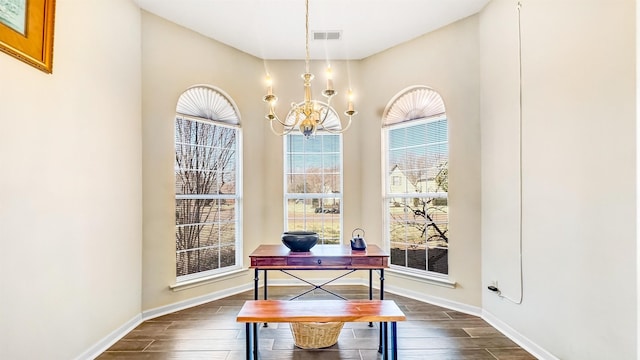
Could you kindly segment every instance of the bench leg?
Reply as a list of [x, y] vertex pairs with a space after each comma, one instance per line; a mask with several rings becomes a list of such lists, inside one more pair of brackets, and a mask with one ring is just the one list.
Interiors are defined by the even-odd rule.
[[391, 327], [392, 355], [392, 360], [397, 360], [397, 324], [395, 321], [391, 323]]
[[382, 322], [381, 324], [382, 336], [380, 340], [382, 344], [382, 359], [387, 360], [389, 359], [388, 335], [388, 323], [386, 322]]
[[253, 344], [253, 360], [258, 360], [258, 324], [256, 323], [252, 323], [253, 331], [253, 338], [252, 336]]
[[[373, 287], [372, 289], [373, 283], [373, 269], [369, 269], [369, 300], [373, 300]], [[368, 327], [373, 327], [373, 323], [371, 322], [370, 321]]]
[[246, 360], [251, 360], [252, 351], [251, 346], [252, 345], [251, 338], [251, 323], [247, 323], [245, 324], [246, 338]]

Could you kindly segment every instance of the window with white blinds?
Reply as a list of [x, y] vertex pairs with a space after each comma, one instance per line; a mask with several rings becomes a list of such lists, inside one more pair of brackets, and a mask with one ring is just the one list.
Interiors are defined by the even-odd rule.
[[289, 231], [303, 230], [318, 232], [320, 244], [337, 244], [341, 243], [342, 210], [342, 136], [338, 134], [318, 133], [307, 139], [301, 133], [293, 133], [285, 136], [284, 146], [285, 178], [285, 228]]
[[[439, 275], [448, 275], [448, 211], [448, 169], [449, 159], [448, 136], [448, 123], [441, 98], [431, 89], [424, 87], [415, 87], [397, 97], [387, 108], [383, 136], [385, 144], [383, 156], [387, 173], [384, 181], [386, 242], [389, 247], [391, 267], [414, 272], [427, 272]], [[425, 108], [435, 109], [435, 113], [424, 112]], [[403, 113], [397, 109], [403, 109]], [[417, 118], [411, 116], [422, 116]]]
[[[178, 282], [215, 274], [240, 268], [241, 264], [240, 191], [240, 149], [239, 145], [240, 129], [237, 125], [238, 121], [237, 112], [225, 95], [214, 88], [204, 87], [196, 87], [187, 90], [180, 99], [175, 122], [175, 172], [176, 260], [176, 276]], [[199, 107], [208, 107], [209, 111], [194, 111]], [[219, 119], [222, 113], [227, 114], [223, 121]], [[201, 118], [208, 113], [213, 119]]]

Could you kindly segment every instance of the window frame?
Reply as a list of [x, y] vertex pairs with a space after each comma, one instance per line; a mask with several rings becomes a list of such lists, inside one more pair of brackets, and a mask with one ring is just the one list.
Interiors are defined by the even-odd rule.
[[[242, 213], [243, 200], [242, 191], [242, 158], [242, 127], [238, 124], [231, 124], [227, 122], [202, 118], [183, 114], [176, 114], [174, 118], [174, 157], [178, 144], [175, 132], [178, 119], [193, 121], [220, 127], [233, 129], [236, 133], [235, 148], [235, 194], [200, 194], [196, 195], [182, 194], [178, 194], [176, 188], [174, 191], [174, 207], [177, 207], [177, 200], [190, 199], [235, 200], [234, 218], [235, 220], [234, 242], [235, 250], [235, 264], [231, 266], [221, 267], [189, 274], [182, 275], [178, 275], [177, 270], [178, 253], [187, 250], [179, 250], [174, 245], [174, 259], [176, 262], [174, 268], [177, 285], [197, 280], [202, 280], [221, 275], [234, 272], [243, 268], [243, 260]], [[184, 226], [185, 224], [178, 225], [177, 222], [173, 225], [176, 232], [173, 239], [177, 241], [177, 230], [179, 226]], [[178, 170], [174, 159], [174, 180], [175, 175]], [[211, 90], [219, 92], [216, 88]], [[224, 96], [224, 92], [219, 94]]]
[[[295, 130], [283, 137], [283, 192], [284, 196], [283, 205], [283, 215], [284, 222], [283, 227], [285, 231], [289, 231], [289, 201], [300, 199], [306, 200], [321, 199], [338, 199], [339, 203], [338, 212], [339, 218], [338, 222], [339, 230], [338, 244], [344, 244], [344, 219], [343, 215], [344, 203], [344, 167], [343, 144], [343, 135], [340, 133], [332, 133], [325, 131], [318, 131], [311, 137], [326, 136], [333, 136], [337, 138], [339, 151], [338, 155], [339, 185], [341, 190], [337, 193], [292, 193], [288, 192], [288, 185], [287, 176], [294, 174], [288, 172], [287, 160], [289, 139], [289, 136], [298, 136], [302, 138], [302, 141], [307, 141], [302, 133], [297, 130]], [[318, 232], [320, 238], [318, 244], [325, 244], [325, 238], [321, 232]], [[307, 229], [306, 223], [307, 218], [305, 213], [304, 220], [304, 228]], [[325, 154], [323, 152], [315, 154]]]
[[[386, 250], [391, 254], [391, 203], [393, 199], [413, 199], [417, 198], [446, 199], [448, 203], [448, 192], [428, 192], [405, 193], [391, 192], [391, 187], [394, 183], [394, 176], [392, 172], [392, 164], [390, 164], [390, 131], [397, 129], [404, 128], [426, 124], [443, 120], [447, 122], [447, 164], [450, 158], [449, 139], [449, 120], [445, 113], [437, 115], [393, 123], [382, 127], [382, 167], [383, 171], [382, 182], [383, 191], [382, 195], [383, 207], [383, 221], [384, 241]], [[389, 265], [390, 269], [409, 274], [432, 277], [440, 279], [449, 279], [448, 259], [447, 262], [447, 273], [445, 274], [433, 271], [429, 271], [429, 261], [428, 248], [425, 253], [426, 261], [424, 270], [410, 267], [408, 265], [396, 265], [391, 263], [391, 256]], [[447, 232], [449, 228], [450, 219], [447, 204]], [[447, 257], [450, 249], [447, 245]], [[425, 139], [425, 145], [428, 145]]]

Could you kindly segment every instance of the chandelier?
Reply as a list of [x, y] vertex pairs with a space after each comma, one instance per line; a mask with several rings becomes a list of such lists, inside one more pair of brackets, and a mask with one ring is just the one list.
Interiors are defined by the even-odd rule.
[[[314, 78], [309, 66], [310, 59], [309, 52], [309, 0], [305, 0], [305, 48], [306, 52], [305, 65], [305, 73], [301, 75], [304, 86], [304, 99], [301, 103], [292, 102], [291, 107], [286, 117], [282, 120], [276, 115], [275, 106], [278, 97], [273, 93], [272, 79], [268, 73], [266, 78], [267, 86], [267, 93], [262, 100], [268, 104], [268, 113], [265, 117], [269, 120], [272, 132], [279, 136], [287, 135], [297, 128], [307, 138], [315, 134], [317, 130], [321, 129], [331, 133], [341, 133], [347, 130], [351, 124], [352, 116], [357, 114], [353, 106], [353, 94], [351, 90], [348, 91], [348, 98], [347, 109], [344, 113], [348, 119], [346, 126], [342, 127], [342, 121], [339, 116], [331, 106], [331, 100], [337, 93], [333, 87], [333, 81], [331, 67], [327, 68], [327, 88], [321, 93], [327, 98], [326, 102], [311, 99], [311, 82]], [[279, 123], [283, 130], [278, 132], [274, 126], [274, 122]]]

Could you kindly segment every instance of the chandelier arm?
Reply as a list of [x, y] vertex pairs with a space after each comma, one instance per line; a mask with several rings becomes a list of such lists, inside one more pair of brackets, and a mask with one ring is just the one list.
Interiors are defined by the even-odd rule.
[[[330, 96], [329, 98], [328, 96], [327, 102], [325, 108], [325, 113], [323, 118], [319, 121], [318, 122], [319, 125], [323, 126], [324, 123], [327, 118], [331, 108], [330, 102], [332, 98], [332, 96]], [[337, 112], [336, 115], [337, 117]]]
[[[330, 130], [329, 128], [323, 127], [323, 130], [328, 132], [332, 134], [340, 134], [348, 130], [351, 125], [352, 121], [352, 116], [348, 116], [348, 121], [346, 126], [340, 130]], [[340, 117], [338, 115], [338, 119], [341, 125], [342, 125], [342, 121]]]
[[277, 132], [273, 125], [273, 121], [270, 121], [270, 128], [272, 132], [273, 133], [277, 136], [284, 136], [289, 134], [296, 128], [292, 126], [287, 129], [287, 126], [285, 125], [282, 132]]
[[[285, 127], [287, 127], [290, 125], [288, 125], [279, 118], [275, 112], [274, 110], [273, 113], [273, 118], [270, 118], [270, 123], [273, 123], [273, 120], [275, 120], [280, 124]], [[292, 127], [295, 127], [296, 124], [294, 124], [290, 126]]]

